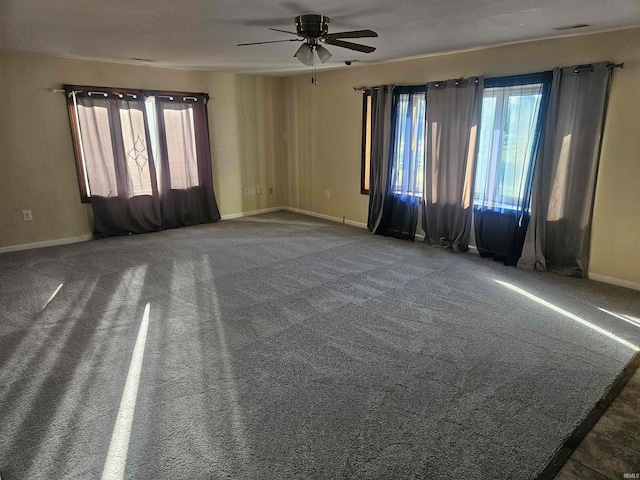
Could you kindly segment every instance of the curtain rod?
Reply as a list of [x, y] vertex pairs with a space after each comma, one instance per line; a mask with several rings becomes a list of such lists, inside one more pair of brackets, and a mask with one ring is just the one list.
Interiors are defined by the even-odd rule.
[[[363, 91], [376, 90], [382, 88], [387, 88], [387, 85], [383, 85], [381, 86], [375, 86], [369, 87], [365, 86], [353, 87], [354, 92], [355, 91]], [[426, 84], [420, 84], [416, 85], [393, 85], [393, 87], [400, 87], [398, 88], [407, 87], [412, 87], [425, 85], [426, 87]]]
[[[198, 101], [198, 96], [204, 97], [206, 103], [210, 99], [208, 94], [204, 93], [198, 94], [199, 93], [191, 94], [180, 94], [164, 95], [163, 92], [142, 90], [143, 95], [147, 97], [146, 93], [150, 94], [148, 96], [156, 96], [160, 98], [166, 98], [172, 101], [174, 96], [183, 97], [183, 101], [187, 100]], [[126, 95], [137, 99], [137, 94], [127, 93], [123, 93], [116, 91], [109, 91], [97, 89], [98, 90], [92, 90], [88, 92], [89, 95], [94, 94], [98, 95], [99, 94], [106, 96], [112, 94], [120, 96], [121, 98]], [[83, 93], [85, 90], [78, 90], [68, 91], [70, 90], [52, 88], [48, 90], [53, 93], [63, 93], [67, 94], [76, 93]]]
[[[354, 92], [355, 91], [363, 91], [374, 90], [382, 88], [387, 88], [387, 85], [383, 85], [381, 86], [375, 86], [369, 87], [365, 86], [353, 87]], [[406, 85], [403, 84], [399, 85], [395, 85], [394, 83], [393, 87], [404, 88], [402, 87], [407, 87], [426, 86], [426, 84], [422, 84]]]
[[[367, 86], [352, 87], [354, 91], [366, 91], [378, 89], [382, 87], [386, 88], [386, 84], [382, 86], [365, 87]], [[474, 82], [477, 84], [479, 80], [477, 77], [471, 77], [465, 78], [466, 77], [461, 77], [457, 79], [450, 79], [454, 81], [456, 86], [464, 80], [471, 80], [475, 78]], [[400, 87], [398, 88], [407, 87], [426, 86], [427, 84], [416, 84], [412, 85], [392, 85], [395, 87]], [[427, 82], [435, 84], [435, 87], [438, 88], [442, 84], [447, 82], [449, 80], [439, 80], [441, 81]]]
[[[381, 86], [374, 86], [372, 87], [361, 86], [357, 87], [353, 87], [353, 90], [356, 91], [362, 91], [375, 90], [381, 88]], [[382, 87], [386, 87], [384, 86], [382, 86]]]
[[[363, 92], [372, 90], [380, 88], [380, 86], [366, 87], [368, 86], [360, 86], [356, 87], [352, 87], [354, 91], [363, 91]], [[574, 72], [577, 73], [591, 69], [593, 69], [593, 64], [587, 64], [585, 65], [581, 65], [575, 68]], [[611, 70], [617, 68], [624, 68], [624, 62], [620, 63], [611, 63], [606, 67]]]
[[[576, 67], [575, 66], [574, 73], [577, 74], [584, 71], [590, 71], [592, 72], [594, 68], [594, 64], [587, 64], [583, 65], [580, 65]], [[616, 64], [614, 63], [610, 63], [606, 66], [608, 70], [612, 70], [616, 68], [624, 68], [624, 63], [620, 63]]]

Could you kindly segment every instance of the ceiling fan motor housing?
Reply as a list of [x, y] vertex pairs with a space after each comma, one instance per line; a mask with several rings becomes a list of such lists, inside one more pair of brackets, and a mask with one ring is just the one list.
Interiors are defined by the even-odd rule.
[[319, 38], [324, 36], [327, 34], [330, 21], [330, 18], [322, 15], [314, 14], [308, 14], [304, 15], [296, 16], [295, 20], [297, 31], [299, 35], [309, 38]]

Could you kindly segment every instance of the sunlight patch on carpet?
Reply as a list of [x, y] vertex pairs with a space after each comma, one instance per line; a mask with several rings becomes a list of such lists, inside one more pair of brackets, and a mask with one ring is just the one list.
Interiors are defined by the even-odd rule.
[[44, 305], [42, 309], [43, 311], [55, 297], [63, 286], [63, 283], [61, 283], [52, 294]]
[[546, 307], [595, 331], [610, 338], [635, 351], [639, 350], [639, 347], [616, 335], [608, 331], [561, 308], [534, 295], [529, 293], [524, 290], [509, 283], [494, 279], [495, 282], [534, 301]]
[[148, 330], [150, 303], [146, 303], [143, 316], [134, 349], [125, 385], [113, 431], [109, 448], [102, 475], [102, 480], [120, 480], [124, 478], [131, 432], [135, 410], [138, 389]]
[[626, 322], [639, 328], [640, 328], [640, 319], [626, 314], [621, 314], [617, 313], [598, 307], [599, 310], [622, 320]]

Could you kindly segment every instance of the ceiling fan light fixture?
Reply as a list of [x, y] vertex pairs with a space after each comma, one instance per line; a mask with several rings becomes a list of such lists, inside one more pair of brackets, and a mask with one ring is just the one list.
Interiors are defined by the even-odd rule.
[[[365, 53], [373, 53], [377, 48], [343, 40], [355, 38], [373, 38], [378, 37], [377, 33], [369, 29], [339, 32], [328, 34], [330, 19], [322, 15], [314, 14], [306, 14], [295, 17], [296, 32], [271, 27], [270, 30], [293, 35], [297, 38], [258, 42], [240, 43], [239, 46], [296, 41], [303, 42], [293, 56], [304, 65], [312, 67], [312, 83], [316, 85], [316, 72], [317, 68], [316, 55], [319, 61], [324, 64], [333, 56], [320, 42], [354, 51]], [[347, 65], [351, 65], [351, 61], [346, 61]]]
[[332, 56], [332, 55], [326, 48], [321, 45], [316, 46], [316, 51], [318, 55], [318, 57], [323, 64], [327, 62]]
[[313, 64], [314, 53], [312, 47], [306, 43], [303, 43], [297, 51], [294, 56], [297, 59], [304, 64], [308, 66], [312, 66]]

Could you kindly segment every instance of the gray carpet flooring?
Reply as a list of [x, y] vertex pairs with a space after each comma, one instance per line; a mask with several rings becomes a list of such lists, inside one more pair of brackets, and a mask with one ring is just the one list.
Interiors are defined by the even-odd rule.
[[535, 478], [635, 353], [629, 344], [640, 345], [640, 293], [595, 282], [519, 271], [470, 254], [457, 255], [431, 246], [375, 236], [364, 230], [283, 211], [208, 225], [0, 255], [0, 470], [3, 480], [70, 478], [219, 479], [528, 479]]

